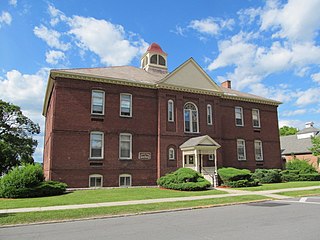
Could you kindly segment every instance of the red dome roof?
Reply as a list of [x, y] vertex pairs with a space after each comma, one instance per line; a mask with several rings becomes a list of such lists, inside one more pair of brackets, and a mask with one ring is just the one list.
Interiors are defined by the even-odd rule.
[[166, 56], [166, 54], [157, 43], [153, 43], [148, 47], [147, 51], [150, 52], [156, 52], [161, 54], [165, 54]]

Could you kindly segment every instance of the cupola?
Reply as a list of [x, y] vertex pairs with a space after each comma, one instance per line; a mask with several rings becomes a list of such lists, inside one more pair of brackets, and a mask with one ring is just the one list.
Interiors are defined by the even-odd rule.
[[157, 43], [152, 43], [148, 48], [146, 52], [141, 58], [141, 68], [149, 72], [163, 73], [167, 73], [167, 55], [161, 48]]

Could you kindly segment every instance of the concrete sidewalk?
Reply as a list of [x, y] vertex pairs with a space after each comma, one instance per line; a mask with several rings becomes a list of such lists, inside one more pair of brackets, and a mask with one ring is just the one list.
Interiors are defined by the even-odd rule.
[[292, 191], [307, 190], [320, 189], [320, 186], [313, 186], [311, 187], [293, 188], [287, 189], [283, 189], [260, 191], [248, 191], [226, 188], [217, 188], [218, 190], [227, 192], [227, 194], [210, 195], [200, 196], [185, 197], [167, 198], [156, 199], [140, 200], [126, 201], [110, 202], [96, 203], [88, 204], [66, 205], [56, 206], [40, 207], [26, 208], [6, 209], [0, 210], [0, 214], [11, 213], [17, 213], [30, 212], [43, 211], [66, 210], [72, 209], [93, 208], [101, 207], [120, 206], [130, 205], [145, 204], [157, 203], [168, 202], [189, 201], [196, 200], [210, 199], [230, 197], [248, 195], [260, 195], [277, 199], [284, 199], [291, 198], [286, 196], [278, 195], [275, 193]]

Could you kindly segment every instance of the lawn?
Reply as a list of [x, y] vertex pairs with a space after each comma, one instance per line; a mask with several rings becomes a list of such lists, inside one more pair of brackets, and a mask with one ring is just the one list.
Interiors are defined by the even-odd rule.
[[228, 204], [240, 203], [264, 200], [271, 199], [264, 196], [254, 195], [248, 195], [246, 196], [240, 196], [232, 197], [201, 200], [187, 201], [164, 203], [143, 204], [135, 205], [122, 206], [110, 207], [105, 207], [84, 209], [62, 210], [56, 211], [34, 212], [24, 213], [0, 214], [0, 225], [7, 225], [39, 222], [59, 220], [64, 220], [97, 217], [109, 216], [123, 214], [130, 214], [141, 213], [164, 210], [173, 209], [177, 209], [197, 207], [206, 207], [223, 205]]
[[33, 198], [23, 199], [4, 199], [0, 198], [0, 209], [22, 208], [31, 207], [35, 207], [56, 206], [61, 205], [84, 204], [90, 203], [111, 202], [137, 200], [153, 199], [164, 198], [181, 197], [196, 196], [207, 195], [226, 194], [225, 192], [217, 190], [198, 191], [194, 192], [180, 191], [169, 190], [157, 188], [117, 188], [113, 189], [104, 189], [84, 190], [80, 190], [69, 193], [63, 195], [50, 197]]
[[313, 190], [306, 190], [296, 191], [286, 192], [278, 193], [276, 194], [292, 197], [301, 197], [305, 196], [320, 195], [320, 189], [315, 189]]
[[311, 186], [320, 186], [320, 181], [301, 181], [299, 182], [292, 182], [280, 183], [268, 184], [264, 184], [261, 186], [254, 187], [240, 188], [236, 188], [240, 190], [251, 191], [257, 191], [272, 190], [290, 188], [308, 187]]

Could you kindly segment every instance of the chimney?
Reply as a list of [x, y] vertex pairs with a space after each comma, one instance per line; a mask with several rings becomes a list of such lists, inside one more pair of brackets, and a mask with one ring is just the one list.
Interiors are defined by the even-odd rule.
[[305, 124], [305, 128], [309, 128], [314, 126], [312, 125], [315, 123], [311, 122], [306, 122]]
[[231, 81], [229, 80], [227, 80], [221, 83], [221, 85], [222, 87], [231, 89]]

